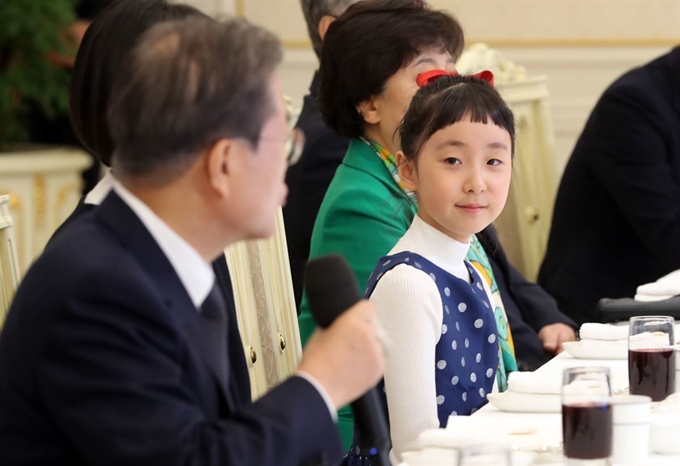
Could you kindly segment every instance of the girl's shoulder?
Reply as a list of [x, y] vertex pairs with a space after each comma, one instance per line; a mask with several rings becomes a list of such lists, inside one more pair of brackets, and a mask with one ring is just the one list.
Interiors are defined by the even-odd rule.
[[402, 251], [391, 255], [383, 256], [378, 262], [370, 278], [378, 278], [397, 266], [403, 264], [428, 274], [433, 278], [438, 276], [456, 278], [451, 274], [420, 254], [410, 251]]
[[[367, 283], [365, 296], [370, 296], [378, 283], [387, 277], [391, 286], [404, 286], [410, 280], [422, 278], [421, 273], [428, 277], [442, 296], [448, 297], [457, 292], [467, 291], [475, 286], [480, 287], [481, 280], [473, 265], [465, 260], [465, 264], [472, 278], [472, 283], [457, 277], [438, 266], [430, 260], [420, 254], [409, 251], [403, 251], [380, 258]], [[398, 274], [391, 273], [393, 269], [402, 265], [409, 267]]]
[[[409, 251], [403, 251], [397, 253], [385, 256], [379, 259], [378, 263], [369, 278], [366, 289], [366, 296], [370, 296], [378, 282], [389, 276], [389, 280], [392, 285], [400, 285], [400, 282], [407, 282], [415, 277], [422, 278], [421, 275], [429, 277], [428, 280], [436, 284], [438, 281], [447, 283], [452, 280], [460, 280], [439, 267], [429, 260], [419, 254]], [[409, 267], [398, 274], [390, 273], [397, 267], [402, 265]]]

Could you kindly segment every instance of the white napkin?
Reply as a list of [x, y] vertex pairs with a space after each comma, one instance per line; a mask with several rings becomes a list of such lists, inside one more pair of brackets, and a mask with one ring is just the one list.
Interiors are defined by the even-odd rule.
[[580, 329], [579, 333], [581, 340], [604, 340], [608, 341], [627, 340], [629, 331], [628, 325], [619, 326], [607, 324], [593, 323], [583, 323]]
[[667, 299], [680, 294], [680, 270], [676, 270], [660, 278], [654, 282], [638, 286], [634, 299], [638, 301], [654, 301]]
[[539, 374], [535, 372], [510, 372], [508, 379], [508, 390], [519, 393], [540, 394], [560, 394], [561, 388], [561, 378], [555, 374]]

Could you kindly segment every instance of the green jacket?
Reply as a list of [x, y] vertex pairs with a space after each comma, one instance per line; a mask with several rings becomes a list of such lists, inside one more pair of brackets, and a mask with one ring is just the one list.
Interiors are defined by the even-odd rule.
[[[373, 149], [359, 139], [351, 140], [349, 148], [330, 185], [319, 211], [313, 230], [310, 251], [310, 259], [329, 253], [339, 253], [344, 256], [356, 274], [359, 288], [363, 292], [370, 275], [381, 257], [388, 253], [409, 228], [416, 213], [416, 205], [402, 191], [383, 162]], [[316, 327], [305, 295], [302, 300], [299, 320], [301, 340], [303, 347]], [[339, 411], [338, 425], [345, 447], [351, 446], [353, 431], [353, 420], [351, 411], [346, 407]]]

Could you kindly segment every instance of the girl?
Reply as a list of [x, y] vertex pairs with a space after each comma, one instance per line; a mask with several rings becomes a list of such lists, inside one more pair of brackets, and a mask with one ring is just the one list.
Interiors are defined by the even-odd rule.
[[465, 260], [472, 236], [491, 224], [502, 211], [508, 195], [514, 149], [514, 119], [510, 110], [492, 85], [493, 77], [490, 72], [480, 73], [481, 78], [461, 76], [438, 70], [419, 77], [419, 84], [425, 84], [416, 94], [405, 116], [399, 132], [402, 150], [397, 153], [399, 176], [405, 188], [416, 193], [418, 213], [409, 229], [387, 255], [380, 260], [368, 282], [366, 295], [377, 304], [380, 334], [386, 357], [384, 384], [394, 454], [399, 461], [402, 452], [415, 449], [418, 435], [426, 429], [444, 427], [450, 415], [469, 415], [487, 403], [486, 395], [494, 388], [500, 353], [493, 299], [485, 282], [473, 266]]

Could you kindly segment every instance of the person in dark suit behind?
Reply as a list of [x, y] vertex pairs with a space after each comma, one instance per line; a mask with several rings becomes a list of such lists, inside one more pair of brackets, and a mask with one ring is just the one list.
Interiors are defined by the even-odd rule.
[[233, 372], [227, 353], [229, 344], [222, 300], [209, 263], [231, 242], [270, 236], [275, 228], [275, 214], [285, 197], [286, 142], [291, 135], [275, 69], [283, 53], [274, 35], [239, 19], [220, 24], [205, 18], [156, 25], [142, 37], [116, 77], [107, 114], [115, 149], [112, 161], [117, 180], [101, 206], [75, 220], [31, 267], [19, 288], [0, 337], [0, 465], [269, 465], [330, 464], [342, 454], [334, 422], [336, 408], [358, 397], [379, 380], [383, 363], [372, 304], [363, 301], [351, 308], [310, 340], [296, 374], [253, 403], [234, 399], [230, 385], [249, 383]]
[[[307, 142], [300, 161], [289, 169], [286, 178], [290, 191], [287, 203], [283, 210], [291, 271], [298, 312], [302, 298], [305, 265], [309, 256], [312, 232], [321, 204], [336, 171], [342, 162], [349, 144], [349, 140], [333, 132], [324, 122], [318, 104], [319, 78], [316, 72], [310, 87], [310, 94], [305, 96], [302, 110], [297, 126], [304, 131]], [[562, 350], [561, 343], [575, 339], [574, 322], [560, 311], [554, 299], [539, 286], [526, 280], [509, 262], [492, 225], [478, 235], [484, 246], [497, 282], [512, 332], [518, 364], [524, 370], [534, 369]], [[307, 25], [309, 36], [317, 56], [321, 56], [322, 42], [331, 23], [358, 0], [300, 0]]]
[[[299, 313], [303, 289], [305, 267], [309, 256], [312, 232], [319, 209], [337, 168], [341, 164], [350, 142], [345, 138], [337, 135], [326, 127], [318, 106], [319, 79], [316, 71], [309, 88], [309, 93], [304, 98], [303, 105], [296, 127], [303, 131], [306, 141], [304, 149], [299, 162], [289, 168], [286, 175], [286, 182], [290, 190], [286, 204], [283, 209], [287, 246], [296, 305]], [[350, 6], [359, 0], [300, 0], [310, 39], [317, 57], [320, 57], [323, 38], [330, 24]]]
[[639, 285], [651, 282], [680, 267], [680, 48], [676, 48], [661, 57], [620, 77], [603, 94], [590, 116], [565, 169], [558, 191], [546, 255], [539, 274], [539, 282], [557, 301], [562, 310], [580, 323], [597, 321], [596, 304], [603, 297], [616, 298], [633, 297]]

